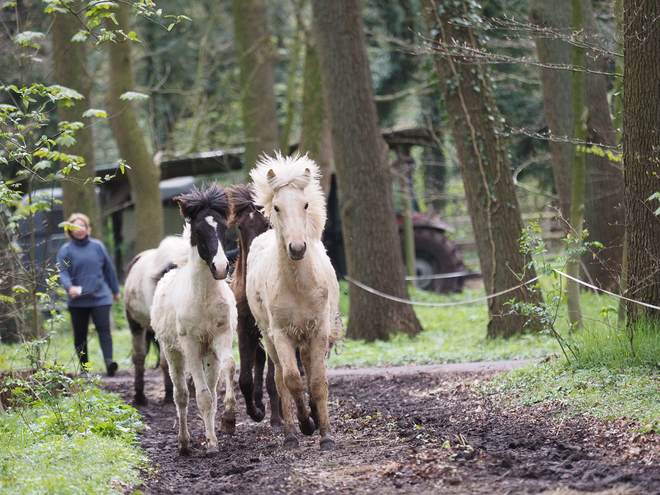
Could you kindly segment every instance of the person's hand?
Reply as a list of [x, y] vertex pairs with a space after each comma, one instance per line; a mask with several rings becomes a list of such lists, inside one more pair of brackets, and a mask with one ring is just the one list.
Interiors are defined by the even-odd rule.
[[117, 302], [121, 300], [121, 293], [119, 292], [115, 294], [114, 295], [114, 301]]
[[75, 298], [81, 295], [82, 291], [82, 287], [80, 286], [71, 286], [68, 290], [68, 294], [69, 294], [71, 298]]

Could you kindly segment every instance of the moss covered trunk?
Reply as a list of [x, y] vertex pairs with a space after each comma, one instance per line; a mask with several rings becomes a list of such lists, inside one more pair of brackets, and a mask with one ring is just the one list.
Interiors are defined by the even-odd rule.
[[[108, 96], [109, 120], [111, 129], [118, 146], [120, 155], [130, 168], [127, 173], [135, 206], [135, 219], [136, 231], [135, 252], [138, 253], [147, 249], [157, 247], [163, 236], [163, 208], [159, 187], [160, 173], [148, 149], [146, 141], [138, 122], [137, 114], [131, 101], [120, 99], [123, 94], [132, 90], [132, 63], [130, 42], [109, 43], [109, 81]], [[130, 5], [122, 3], [115, 12], [118, 23], [117, 28], [129, 33], [131, 9]]]
[[[520, 252], [519, 240], [523, 226], [514, 186], [500, 117], [491, 94], [489, 75], [484, 65], [464, 58], [454, 43], [479, 49], [479, 44], [471, 27], [453, 22], [454, 18], [467, 19], [474, 15], [472, 2], [456, 2], [448, 0], [422, 0], [422, 8], [428, 29], [437, 43], [434, 58], [456, 147], [476, 243], [486, 293], [490, 295], [518, 286], [520, 282], [518, 276], [531, 259]], [[517, 301], [538, 302], [540, 297], [522, 287], [514, 291], [491, 298], [488, 302], [489, 315], [488, 334], [490, 338], [511, 336], [537, 327], [538, 323], [520, 314], [512, 313], [506, 303], [515, 297]], [[524, 279], [531, 279], [536, 275], [533, 269], [527, 269]]]

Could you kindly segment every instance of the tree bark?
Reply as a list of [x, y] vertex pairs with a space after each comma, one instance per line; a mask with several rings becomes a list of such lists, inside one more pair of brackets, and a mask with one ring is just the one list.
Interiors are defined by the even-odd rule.
[[[645, 303], [660, 306], [660, 220], [653, 212], [659, 206], [657, 201], [649, 202], [648, 198], [654, 193], [660, 191], [658, 176], [660, 172], [660, 83], [660, 10], [660, 2], [651, 2], [647, 0], [623, 0], [624, 22], [624, 99], [623, 138], [625, 189], [628, 283], [628, 296]], [[646, 318], [656, 321], [660, 320], [660, 311], [649, 309], [634, 303], [628, 303], [628, 326], [632, 328], [638, 322]]]
[[[590, 234], [587, 240], [600, 242], [604, 246], [595, 257], [589, 252], [582, 257], [582, 262], [588, 276], [588, 280], [597, 286], [610, 291], [619, 289], [623, 251], [623, 242], [625, 230], [625, 213], [623, 207], [623, 173], [621, 164], [610, 161], [607, 157], [589, 153], [586, 157], [585, 203], [584, 223]], [[607, 79], [605, 75], [585, 73], [584, 80], [587, 115], [587, 142], [596, 143], [610, 149], [617, 145], [615, 132], [607, 96]], [[587, 41], [587, 45], [598, 45], [598, 34], [591, 0], [584, 0], [584, 17]], [[586, 49], [585, 64], [588, 69], [606, 72], [606, 60], [593, 50]]]
[[[339, 190], [341, 215], [346, 251], [348, 275], [380, 292], [400, 298], [408, 298], [393, 199], [392, 184], [393, 178], [388, 162], [386, 145], [381, 135], [373, 94], [372, 81], [363, 28], [359, 0], [336, 2], [312, 0], [313, 28], [316, 38], [326, 103], [331, 125]], [[421, 327], [410, 305], [389, 300], [366, 291], [352, 284], [350, 288], [350, 307], [347, 333], [350, 337], [370, 341], [387, 338], [393, 333], [403, 333], [412, 336], [420, 332]]]
[[280, 148], [277, 109], [274, 89], [275, 77], [275, 53], [268, 27], [267, 9], [264, 0], [233, 0], [234, 28], [234, 35], [239, 63], [242, 100], [242, 109], [245, 140], [245, 163], [248, 171], [252, 168], [262, 153], [272, 156]]
[[[146, 141], [138, 123], [137, 114], [130, 101], [120, 99], [121, 95], [132, 90], [132, 59], [130, 42], [116, 42], [109, 45], [109, 81], [108, 94], [109, 122], [121, 156], [131, 168], [126, 171], [135, 205], [136, 238], [135, 245], [136, 253], [158, 246], [163, 236], [163, 208], [159, 188], [160, 172], [148, 150]], [[116, 11], [117, 27], [127, 33], [130, 31], [130, 5], [122, 3]]]
[[[60, 122], [86, 122], [83, 113], [90, 108], [90, 97], [93, 80], [88, 71], [86, 43], [72, 42], [72, 37], [79, 31], [80, 23], [75, 16], [68, 14], [55, 14], [52, 31], [54, 71], [57, 84], [75, 90], [83, 95], [84, 99], [73, 102], [72, 106], [58, 106], [58, 118]], [[71, 170], [69, 176], [72, 180], [62, 180], [62, 205], [65, 220], [74, 212], [84, 213], [89, 217], [92, 229], [96, 236], [101, 236], [101, 223], [96, 199], [94, 183], [84, 184], [85, 180], [95, 178], [95, 165], [92, 126], [86, 125], [75, 133], [75, 143], [61, 151], [65, 153], [83, 157], [86, 165], [78, 170]], [[61, 167], [67, 165], [62, 162]]]
[[[474, 14], [467, 2], [455, 2], [448, 0], [422, 0], [422, 9], [429, 32], [445, 54], [435, 53], [434, 58], [457, 151], [475, 237], [486, 293], [490, 295], [520, 285], [518, 275], [524, 272], [527, 281], [535, 276], [534, 269], [524, 269], [530, 258], [520, 252], [519, 239], [523, 226], [510, 168], [510, 164], [498, 113], [489, 86], [489, 76], [484, 65], [472, 63], [456, 52], [454, 41], [479, 50], [479, 44], [472, 28], [452, 22], [453, 19], [465, 19]], [[539, 303], [541, 298], [524, 287], [489, 299], [488, 338], [507, 337], [538, 328], [538, 323], [520, 314], [511, 313], [507, 302], [514, 298], [518, 301]]]
[[572, 46], [562, 37], [571, 35], [571, 10], [566, 8], [566, 0], [530, 0], [530, 21], [541, 29], [535, 33], [535, 40], [539, 61], [546, 66], [540, 69], [541, 84], [543, 97], [544, 111], [550, 135], [549, 145], [553, 164], [553, 172], [558, 195], [560, 212], [565, 220], [570, 219], [571, 190], [572, 186], [573, 145], [563, 139], [574, 137], [572, 102], [571, 71], [548, 68], [553, 65], [560, 65], [568, 67], [572, 64]]
[[329, 193], [333, 159], [332, 136], [329, 118], [325, 108], [324, 96], [317, 47], [313, 36], [310, 32], [307, 38], [304, 71], [302, 114], [302, 123], [300, 149], [302, 153], [309, 153], [310, 157], [316, 161], [320, 168], [323, 176], [322, 185], [326, 198]]

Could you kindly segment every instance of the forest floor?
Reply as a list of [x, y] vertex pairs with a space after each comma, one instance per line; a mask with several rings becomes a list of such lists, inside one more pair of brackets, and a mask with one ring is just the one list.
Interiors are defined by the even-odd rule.
[[[188, 413], [189, 427], [194, 443], [192, 455], [183, 458], [178, 453], [176, 414], [174, 404], [163, 404], [163, 380], [155, 370], [148, 370], [145, 389], [151, 405], [138, 408], [149, 428], [140, 439], [153, 464], [152, 472], [144, 474], [145, 486], [137, 488], [144, 494], [331, 494], [406, 494], [447, 493], [478, 494], [539, 493], [660, 494], [660, 435], [634, 433], [634, 427], [623, 420], [607, 422], [576, 414], [556, 403], [512, 409], [498, 407], [496, 397], [479, 393], [480, 385], [500, 369], [513, 366], [512, 362], [500, 364], [453, 365], [328, 371], [331, 427], [338, 447], [333, 451], [320, 451], [318, 433], [311, 437], [299, 435], [300, 447], [294, 450], [283, 450], [282, 437], [273, 435], [268, 416], [259, 424], [247, 417], [241, 393], [236, 389], [237, 428], [234, 436], [219, 434], [220, 453], [207, 455], [203, 448], [204, 428], [193, 398]], [[133, 397], [133, 372], [125, 371], [105, 380], [105, 388], [121, 395], [129, 404]]]

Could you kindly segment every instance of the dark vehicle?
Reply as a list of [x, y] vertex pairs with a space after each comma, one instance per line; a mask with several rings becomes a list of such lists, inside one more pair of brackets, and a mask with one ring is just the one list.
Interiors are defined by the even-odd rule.
[[[457, 292], [462, 290], [466, 278], [465, 267], [460, 253], [456, 245], [446, 237], [445, 232], [451, 232], [451, 228], [435, 215], [416, 213], [413, 216], [413, 222], [417, 280], [417, 285], [420, 289], [438, 292]], [[346, 263], [338, 200], [336, 180], [333, 175], [328, 200], [328, 218], [324, 233], [323, 240], [335, 269], [340, 277], [346, 273]], [[403, 248], [403, 218], [399, 215], [397, 219]]]

